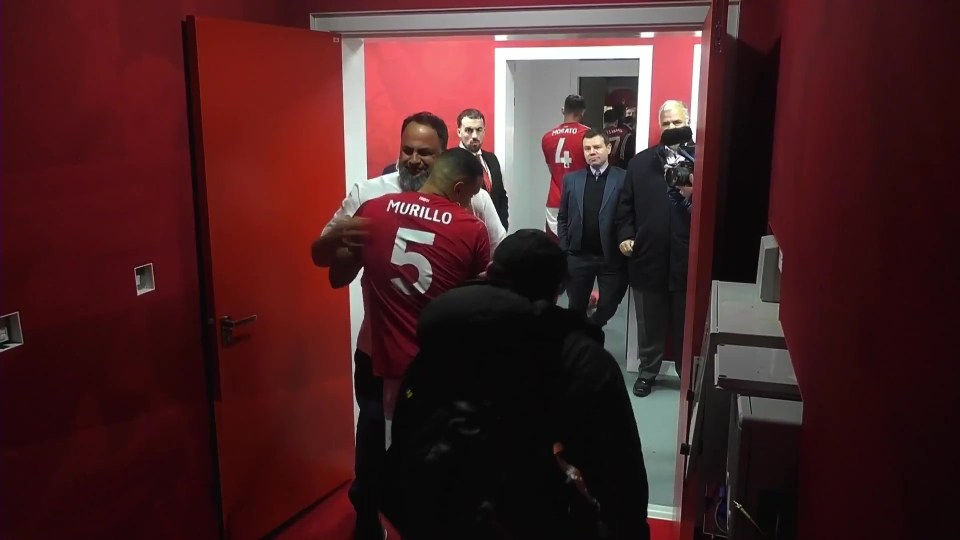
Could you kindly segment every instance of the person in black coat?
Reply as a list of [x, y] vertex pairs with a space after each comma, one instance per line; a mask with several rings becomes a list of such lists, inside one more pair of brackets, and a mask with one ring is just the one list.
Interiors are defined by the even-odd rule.
[[484, 168], [484, 181], [483, 188], [489, 192], [501, 222], [505, 230], [509, 230], [508, 223], [508, 197], [504, 186], [500, 162], [494, 153], [482, 149], [482, 145], [486, 135], [485, 118], [482, 112], [477, 109], [469, 108], [462, 111], [457, 117], [457, 131], [460, 141], [460, 147], [474, 153], [480, 160]]
[[693, 157], [691, 129], [687, 127], [689, 116], [681, 102], [669, 101], [660, 110], [660, 121], [663, 129], [661, 143], [639, 153], [629, 163], [626, 182], [621, 192], [617, 215], [618, 238], [621, 252], [628, 257], [629, 281], [633, 290], [638, 327], [638, 351], [640, 363], [640, 373], [634, 387], [634, 394], [641, 397], [649, 395], [659, 373], [664, 356], [667, 334], [671, 336], [675, 369], [679, 375], [683, 339], [692, 196], [692, 186], [669, 186], [664, 171], [676, 163], [679, 145], [686, 149], [688, 159]]
[[[558, 540], [650, 540], [647, 518], [648, 485], [640, 438], [619, 365], [603, 345], [603, 332], [580, 315], [555, 305], [567, 271], [566, 255], [544, 231], [528, 229], [510, 235], [498, 246], [485, 278], [441, 294], [422, 313], [418, 325], [419, 355], [409, 367], [398, 399], [387, 460], [382, 511], [404, 538], [435, 539], [548, 538]], [[607, 534], [599, 534], [598, 521], [603, 523]], [[599, 503], [592, 511], [590, 497]]]

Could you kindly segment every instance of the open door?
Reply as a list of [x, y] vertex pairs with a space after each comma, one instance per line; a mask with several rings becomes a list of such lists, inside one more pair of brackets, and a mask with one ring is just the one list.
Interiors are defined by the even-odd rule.
[[341, 48], [338, 37], [324, 33], [239, 22], [189, 17], [185, 31], [202, 279], [215, 425], [223, 524], [226, 539], [259, 539], [351, 479], [354, 440], [348, 292], [329, 288], [326, 274], [312, 266], [309, 245], [343, 197], [344, 171]]
[[[710, 301], [718, 186], [722, 167], [723, 131], [722, 127], [725, 102], [725, 82], [730, 45], [727, 27], [730, 0], [713, 0], [702, 29], [702, 51], [696, 140], [697, 158], [693, 198], [694, 202], [690, 238], [684, 344], [682, 356], [681, 395], [688, 399], [682, 399], [678, 433], [680, 448], [686, 447], [691, 409], [691, 397], [693, 385], [694, 357], [699, 355]], [[686, 458], [683, 454], [677, 459], [675, 501], [680, 511], [680, 540], [693, 539], [703, 495], [696, 472], [686, 475]]]

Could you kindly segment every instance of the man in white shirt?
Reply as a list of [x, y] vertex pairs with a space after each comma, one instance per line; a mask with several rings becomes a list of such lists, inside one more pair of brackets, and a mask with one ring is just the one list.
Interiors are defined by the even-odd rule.
[[[366, 233], [363, 218], [353, 217], [358, 208], [367, 201], [387, 194], [419, 190], [428, 177], [433, 161], [447, 148], [448, 130], [442, 119], [428, 112], [421, 112], [408, 117], [403, 122], [397, 172], [356, 183], [310, 250], [316, 266], [330, 267], [330, 282], [335, 287], [342, 287], [351, 283], [358, 275], [353, 256], [348, 253], [350, 245], [362, 245]], [[382, 540], [384, 532], [379, 519], [379, 477], [385, 451], [385, 422], [383, 402], [383, 380], [373, 374], [371, 354], [372, 346], [369, 325], [365, 317], [359, 333], [355, 355], [354, 385], [359, 411], [357, 427], [355, 462], [355, 480], [350, 490], [350, 498], [357, 513], [356, 540], [374, 539]], [[492, 251], [506, 235], [489, 194], [482, 190], [471, 199], [472, 212], [486, 224]]]

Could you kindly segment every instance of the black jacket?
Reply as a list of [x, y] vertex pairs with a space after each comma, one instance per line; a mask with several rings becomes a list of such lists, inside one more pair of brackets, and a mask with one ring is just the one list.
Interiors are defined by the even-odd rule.
[[642, 151], [631, 159], [628, 168], [626, 181], [621, 192], [617, 216], [618, 243], [632, 238], [635, 242], [632, 255], [628, 258], [630, 283], [633, 288], [642, 291], [661, 292], [686, 290], [690, 227], [690, 212], [677, 203], [668, 193], [660, 152], [662, 147], [658, 145]]
[[[482, 150], [482, 157], [490, 172], [492, 188], [490, 191], [490, 195], [504, 229], [508, 231], [508, 197], [503, 183], [502, 170], [500, 163], [496, 155], [489, 151]], [[394, 163], [384, 167], [382, 175], [390, 174], [397, 171], [397, 165]]]
[[501, 165], [497, 157], [494, 153], [482, 150], [482, 158], [487, 165], [490, 173], [492, 188], [490, 192], [491, 198], [497, 211], [498, 215], [505, 230], [509, 230], [508, 225], [508, 197], [504, 185]]
[[[613, 533], [612, 539], [649, 540], [647, 520], [648, 488], [639, 435], [621, 370], [612, 356], [602, 346], [603, 332], [582, 317], [557, 306], [537, 306], [500, 286], [480, 282], [456, 288], [435, 299], [422, 313], [418, 329], [421, 353], [408, 369], [397, 405], [385, 481], [384, 512], [405, 538], [487, 538], [470, 519], [454, 518], [461, 502], [473, 496], [474, 492], [454, 493], [462, 484], [446, 488], [432, 485], [431, 474], [408, 473], [417, 467], [400, 467], [402, 454], [416, 436], [418, 425], [409, 425], [415, 408], [434, 410], [435, 403], [489, 400], [504, 402], [514, 419], [529, 408], [514, 403], [517, 395], [543, 406], [543, 411], [530, 421], [517, 422], [523, 428], [511, 439], [509, 455], [493, 464], [496, 471], [505, 472], [511, 486], [500, 508], [516, 538], [547, 538], [584, 540], [590, 536], [572, 532], [572, 524], [550, 510], [551, 491], [535, 480], [534, 467], [514, 467], [530, 455], [547, 450], [553, 440], [563, 440], [566, 459], [582, 471], [591, 494], [600, 501], [603, 517]], [[545, 429], [558, 438], [542, 440]]]

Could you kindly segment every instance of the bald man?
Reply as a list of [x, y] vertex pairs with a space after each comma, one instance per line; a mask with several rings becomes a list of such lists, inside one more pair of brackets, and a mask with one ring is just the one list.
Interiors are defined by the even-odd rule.
[[[365, 312], [371, 317], [373, 374], [384, 379], [385, 388], [400, 380], [417, 352], [416, 328], [419, 314], [431, 299], [450, 289], [478, 276], [490, 261], [490, 246], [485, 225], [469, 210], [471, 200], [483, 186], [484, 170], [474, 154], [460, 147], [446, 151], [437, 158], [426, 181], [418, 191], [387, 195], [364, 203], [357, 212], [356, 217], [368, 220], [369, 236], [362, 248], [355, 251], [355, 263], [364, 269], [362, 284], [368, 292]], [[385, 389], [385, 411], [393, 408]]]
[[665, 176], [665, 166], [676, 161], [677, 151], [681, 144], [687, 152], [692, 152], [692, 134], [689, 127], [689, 114], [685, 105], [678, 100], [668, 100], [659, 109], [660, 143], [639, 153], [630, 161], [617, 212], [616, 225], [621, 252], [628, 257], [629, 278], [634, 297], [638, 328], [638, 350], [640, 372], [634, 386], [634, 394], [642, 398], [650, 394], [658, 377], [665, 352], [666, 339], [670, 335], [675, 371], [680, 374], [685, 312], [687, 269], [692, 201], [692, 186], [669, 186]]

